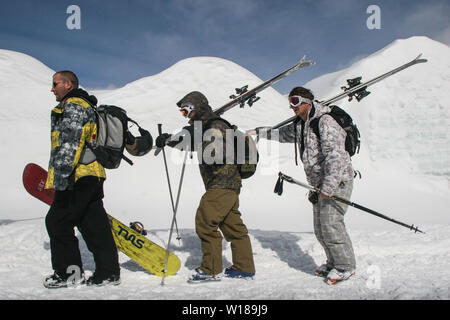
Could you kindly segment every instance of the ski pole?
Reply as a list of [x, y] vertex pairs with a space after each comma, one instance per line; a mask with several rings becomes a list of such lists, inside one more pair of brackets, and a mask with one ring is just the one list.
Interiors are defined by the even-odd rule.
[[[175, 222], [175, 224], [177, 223], [175, 215], [176, 215], [178, 208], [179, 201], [183, 182], [186, 164], [187, 157], [188, 153], [189, 152], [185, 151], [185, 154], [182, 167], [178, 189], [177, 194], [175, 206], [174, 216], [173, 219]], [[177, 231], [177, 240], [180, 240], [181, 238], [178, 232], [178, 226], [176, 224]]]
[[[170, 230], [168, 244], [167, 244], [165, 261], [162, 278], [161, 283], [162, 287], [164, 284], [164, 282], [166, 271], [168, 261], [169, 251], [172, 235], [173, 231], [174, 223], [176, 223], [176, 214], [177, 212], [180, 195], [183, 179], [188, 152], [185, 152], [185, 155], [183, 163], [180, 181], [177, 196], [175, 207], [173, 214], [173, 217]], [[178, 241], [180, 239], [179, 235], [178, 237]]]
[[[405, 227], [416, 232], [424, 233], [423, 231], [419, 230], [417, 226], [405, 224], [406, 223], [401, 222], [382, 214], [373, 210], [343, 198], [336, 196], [331, 196], [331, 199], [341, 202], [345, 204], [366, 212]], [[276, 184], [274, 192], [281, 196], [283, 189], [283, 181], [287, 181], [287, 182], [299, 185], [313, 192], [321, 193], [320, 189], [310, 186], [280, 172], [279, 173], [279, 177]]]
[[[174, 203], [172, 191], [169, 174], [168, 169], [167, 160], [164, 147], [160, 149], [157, 149], [155, 152], [155, 157], [157, 154], [156, 152], [158, 152], [162, 150], [166, 174], [168, 185], [171, 202], [173, 212], [175, 212], [175, 208]], [[160, 136], [162, 133], [162, 124], [158, 124], [158, 132]], [[177, 232], [177, 239], [180, 239], [180, 237], [178, 229], [177, 221], [175, 221], [175, 225]], [[178, 203], [178, 198], [177, 201]]]
[[[173, 216], [169, 236], [169, 238], [166, 250], [166, 254], [161, 284], [163, 287], [167, 267], [169, 252], [174, 225], [176, 226], [177, 234], [177, 240], [181, 239], [179, 235], [177, 223], [176, 219], [176, 215], [178, 207], [181, 191], [184, 175], [186, 163], [188, 153], [186, 150], [185, 154], [182, 167], [182, 172], [181, 172], [176, 201], [176, 203], [174, 206], [172, 191], [168, 172], [167, 161], [164, 148], [162, 148], [167, 177], [172, 205], [173, 212]], [[158, 131], [161, 136], [162, 133], [162, 124], [158, 124]]]

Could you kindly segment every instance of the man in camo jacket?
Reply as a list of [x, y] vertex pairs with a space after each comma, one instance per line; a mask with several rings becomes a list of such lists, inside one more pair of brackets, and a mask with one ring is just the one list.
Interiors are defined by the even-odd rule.
[[[227, 135], [232, 133], [226, 123], [213, 113], [206, 97], [198, 91], [193, 91], [181, 99], [177, 104], [183, 115], [189, 119], [189, 126], [179, 134], [172, 135], [165, 133], [161, 134], [156, 140], [156, 146], [161, 148], [166, 145], [183, 149], [189, 144], [189, 149], [196, 151], [199, 161], [199, 167], [206, 191], [202, 197], [197, 211], [195, 220], [196, 232], [201, 241], [201, 246], [203, 255], [201, 265], [190, 278], [189, 282], [212, 281], [219, 280], [218, 274], [222, 272], [222, 233], [227, 241], [231, 242], [233, 265], [225, 270], [225, 277], [250, 278], [255, 274], [255, 269], [251, 244], [247, 229], [241, 218], [241, 214], [239, 210], [239, 195], [241, 187], [241, 177], [236, 164], [231, 163], [226, 159], [227, 149], [235, 147], [230, 143], [234, 139], [226, 139]], [[189, 133], [189, 139], [178, 141], [183, 132]], [[200, 132], [200, 139], [197, 138]]]
[[[329, 284], [333, 284], [340, 280], [348, 279], [354, 272], [356, 265], [352, 244], [345, 227], [344, 220], [344, 215], [347, 209], [346, 205], [338, 203], [329, 197], [334, 195], [350, 200], [353, 186], [354, 171], [352, 167], [350, 156], [345, 149], [346, 131], [329, 115], [324, 115], [330, 111], [330, 107], [323, 105], [316, 101], [311, 91], [302, 87], [296, 87], [290, 92], [289, 97], [290, 106], [297, 116], [297, 120], [278, 129], [278, 135], [274, 134], [274, 130], [268, 132], [267, 138], [272, 139], [278, 136], [281, 143], [297, 143], [301, 146], [301, 137], [303, 136], [303, 148], [300, 147], [300, 153], [307, 179], [309, 184], [322, 190], [320, 194], [310, 193], [309, 199], [313, 204], [314, 226], [315, 235], [325, 251], [327, 259], [326, 263], [320, 266], [315, 272], [318, 276], [326, 276]], [[311, 121], [320, 117], [319, 124], [320, 142], [310, 125]], [[256, 129], [260, 133], [262, 128]]]

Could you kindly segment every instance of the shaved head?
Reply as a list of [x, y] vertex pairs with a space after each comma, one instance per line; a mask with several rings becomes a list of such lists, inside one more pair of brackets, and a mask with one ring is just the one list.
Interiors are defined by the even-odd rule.
[[54, 74], [56, 75], [60, 75], [61, 79], [65, 80], [63, 81], [68, 81], [72, 83], [74, 89], [79, 87], [79, 82], [77, 76], [72, 71], [66, 70], [62, 70], [64, 71], [59, 71]]

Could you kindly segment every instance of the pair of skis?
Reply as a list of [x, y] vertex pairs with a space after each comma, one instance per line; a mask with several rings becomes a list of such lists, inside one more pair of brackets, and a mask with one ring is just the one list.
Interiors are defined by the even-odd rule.
[[[362, 77], [358, 77], [353, 79], [347, 79], [347, 86], [340, 87], [345, 91], [327, 100], [319, 102], [325, 105], [329, 105], [346, 97], [348, 97], [350, 102], [353, 98], [356, 98], [358, 102], [371, 93], [365, 89], [393, 75], [414, 65], [427, 62], [427, 60], [421, 58], [422, 54], [419, 54], [416, 58], [400, 66], [389, 71], [366, 82], [362, 83], [361, 82]], [[273, 129], [277, 129], [283, 126], [292, 122], [297, 118], [294, 116], [277, 124], [267, 129]]]

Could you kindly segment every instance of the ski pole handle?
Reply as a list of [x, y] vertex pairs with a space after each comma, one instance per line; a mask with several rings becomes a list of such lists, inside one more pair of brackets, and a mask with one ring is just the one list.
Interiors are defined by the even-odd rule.
[[[162, 124], [157, 124], [158, 128], [158, 134], [161, 135], [162, 133]], [[157, 147], [154, 154], [156, 157], [162, 150], [162, 148]]]

